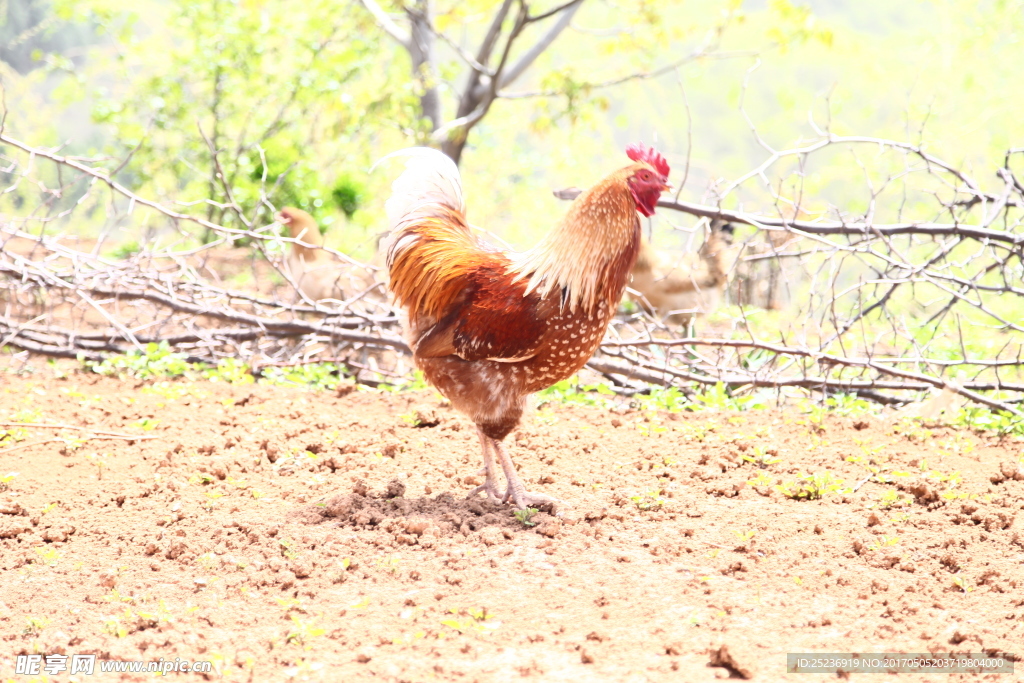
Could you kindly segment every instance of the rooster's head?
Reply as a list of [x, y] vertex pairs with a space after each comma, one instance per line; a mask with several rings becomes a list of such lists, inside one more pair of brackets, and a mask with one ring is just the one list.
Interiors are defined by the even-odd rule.
[[668, 180], [669, 166], [665, 158], [652, 147], [646, 147], [642, 142], [627, 146], [626, 151], [630, 159], [637, 162], [636, 169], [627, 180], [627, 184], [636, 203], [637, 210], [646, 217], [653, 215], [658, 200], [662, 192], [673, 188]]

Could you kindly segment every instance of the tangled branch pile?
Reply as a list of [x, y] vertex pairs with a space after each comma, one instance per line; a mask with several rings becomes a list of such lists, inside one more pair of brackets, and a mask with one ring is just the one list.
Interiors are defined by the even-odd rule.
[[[853, 393], [885, 403], [913, 400], [918, 392], [945, 388], [983, 405], [1020, 416], [1024, 394], [1024, 282], [1024, 188], [1011, 162], [1024, 160], [1024, 150], [1010, 150], [997, 172], [998, 189], [988, 192], [970, 176], [913, 145], [871, 138], [838, 137], [822, 130], [820, 140], [795, 150], [769, 150], [764, 163], [735, 181], [710, 190], [701, 204], [664, 198], [660, 206], [696, 217], [718, 219], [749, 227], [730, 290], [734, 302], [702, 336], [687, 336], [641, 313], [621, 315], [590, 367], [630, 392], [652, 383], [692, 391], [696, 386], [722, 384], [734, 391]], [[410, 370], [396, 315], [377, 284], [351, 293], [345, 300], [313, 302], [299, 293], [282, 261], [290, 239], [255, 220], [267, 206], [246, 217], [238, 206], [226, 205], [247, 229], [227, 228], [135, 195], [96, 161], [65, 157], [0, 134], [3, 191], [0, 209], [0, 346], [50, 356], [98, 360], [163, 341], [192, 360], [213, 363], [233, 356], [255, 367], [329, 359], [341, 362], [356, 376], [372, 383]], [[815, 213], [804, 199], [804, 179], [817, 154], [868, 147], [891, 167], [879, 177], [866, 173], [867, 209], [858, 215], [827, 207]], [[113, 255], [106, 241], [145, 211], [159, 218], [160, 225], [135, 249]], [[69, 238], [76, 221], [100, 215], [105, 227], [96, 241]], [[771, 197], [772, 213], [720, 208], [762, 200]], [[365, 266], [329, 249], [341, 272]], [[191, 232], [198, 225], [216, 238], [198, 247]]]

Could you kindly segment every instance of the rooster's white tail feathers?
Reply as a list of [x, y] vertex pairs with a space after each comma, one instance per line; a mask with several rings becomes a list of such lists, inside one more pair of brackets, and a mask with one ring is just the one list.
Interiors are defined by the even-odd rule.
[[390, 230], [394, 231], [416, 219], [430, 214], [430, 207], [439, 205], [465, 214], [465, 204], [459, 171], [454, 162], [446, 155], [434, 149], [422, 147], [411, 147], [394, 152], [382, 158], [374, 167], [387, 160], [398, 157], [407, 157], [406, 168], [392, 184], [392, 194], [385, 204]]

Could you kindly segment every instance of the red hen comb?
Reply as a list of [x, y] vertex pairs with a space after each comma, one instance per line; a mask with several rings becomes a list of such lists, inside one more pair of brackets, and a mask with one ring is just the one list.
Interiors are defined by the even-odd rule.
[[667, 177], [670, 171], [669, 165], [665, 158], [652, 147], [647, 147], [642, 143], [635, 143], [627, 146], [626, 151], [628, 157], [632, 160], [646, 162], [655, 168], [662, 176]]

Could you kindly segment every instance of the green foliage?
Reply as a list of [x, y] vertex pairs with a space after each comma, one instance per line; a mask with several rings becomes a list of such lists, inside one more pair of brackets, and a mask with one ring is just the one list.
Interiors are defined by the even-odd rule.
[[203, 376], [207, 379], [213, 381], [222, 381], [231, 384], [251, 384], [256, 380], [251, 373], [250, 368], [242, 361], [236, 358], [230, 357], [219, 360], [216, 368], [203, 370]]
[[136, 254], [140, 251], [140, 245], [137, 241], [133, 240], [119, 245], [118, 247], [111, 251], [110, 255], [114, 258], [121, 260], [127, 259]]
[[289, 614], [292, 624], [285, 638], [285, 643], [295, 643], [301, 645], [305, 645], [315, 638], [321, 637], [326, 634], [326, 629], [316, 626], [316, 618], [306, 620], [302, 619], [295, 614]]
[[388, 392], [409, 391], [419, 391], [431, 389], [433, 387], [426, 380], [422, 372], [418, 369], [413, 371], [411, 379], [407, 377], [402, 379], [389, 378], [389, 382], [383, 383], [379, 386], [379, 390]]
[[880, 407], [876, 404], [852, 394], [839, 393], [827, 397], [824, 402], [829, 411], [837, 415], [843, 416], [854, 417], [870, 414], [876, 414], [880, 411]]
[[[357, 183], [334, 177], [341, 167], [331, 161], [360, 158], [351, 152], [352, 137], [364, 123], [361, 118], [376, 108], [382, 117], [391, 115], [391, 89], [378, 81], [376, 90], [353, 93], [353, 86], [369, 74], [380, 47], [369, 16], [361, 6], [329, 0], [312, 0], [300, 9], [288, 1], [238, 2], [211, 0], [165, 4], [142, 0], [132, 15], [106, 0], [82, 0], [69, 9], [74, 16], [94, 21], [120, 38], [115, 62], [93, 53], [89, 73], [117, 75], [112, 79], [66, 83], [64, 95], [70, 99], [91, 98], [93, 119], [113, 132], [116, 154], [134, 147], [134, 154], [120, 176], [147, 194], [191, 201], [207, 199], [226, 204], [232, 199], [250, 216], [261, 204], [263, 191], [271, 204], [303, 207], [322, 222], [329, 222], [327, 199], [338, 191], [344, 202], [340, 208], [350, 217], [361, 203]], [[235, 220], [231, 210], [212, 204], [201, 205], [207, 217], [229, 225]], [[217, 150], [221, 177], [211, 150]]]
[[878, 537], [876, 541], [867, 545], [867, 548], [873, 551], [881, 550], [881, 549], [894, 546], [899, 543], [899, 538], [894, 536], [887, 536], [883, 535]]
[[110, 358], [101, 362], [85, 361], [84, 366], [97, 374], [121, 377], [135, 377], [141, 379], [168, 378], [185, 376], [194, 370], [194, 366], [187, 362], [185, 354], [173, 352], [167, 342], [145, 344], [144, 350], [132, 349], [126, 354]]
[[318, 390], [335, 390], [343, 377], [337, 364], [331, 363], [311, 363], [285, 367], [267, 367], [262, 370], [262, 382], [270, 384], [298, 386]]
[[732, 531], [736, 536], [740, 544], [744, 545], [750, 542], [756, 534], [756, 530], [749, 530], [733, 529]]
[[737, 411], [767, 408], [768, 404], [763, 397], [752, 394], [736, 396], [721, 381], [708, 388], [703, 392], [694, 394], [692, 399], [687, 408], [694, 411], [708, 410], [727, 411]]
[[[468, 634], [475, 635], [486, 635], [493, 632], [501, 626], [501, 622], [492, 619], [493, 615], [487, 612], [486, 608], [474, 608], [466, 610], [452, 608], [447, 611], [454, 616], [442, 619], [440, 623], [464, 635]], [[462, 615], [466, 618], [456, 618]]]
[[772, 484], [772, 479], [766, 472], [762, 470], [752, 480], [748, 480], [747, 483], [752, 486], [768, 486]]
[[1002, 436], [1024, 436], [1024, 419], [1004, 411], [994, 411], [981, 406], [966, 406], [958, 411], [952, 420], [954, 425], [980, 430], [993, 431]]
[[251, 154], [241, 156], [238, 161], [242, 171], [248, 169], [248, 183], [238, 185], [234, 190], [235, 197], [248, 203], [257, 201], [260, 187], [273, 188], [269, 198], [278, 206], [292, 206], [305, 210], [318, 219], [318, 226], [322, 233], [326, 227], [321, 211], [323, 203], [316, 173], [304, 160], [298, 142], [283, 135], [278, 135], [266, 140]]
[[648, 395], [637, 395], [636, 401], [640, 409], [647, 411], [658, 411], [677, 412], [686, 409], [691, 403], [677, 387], [652, 387]]
[[416, 411], [412, 411], [400, 415], [400, 418], [408, 425], [412, 427], [418, 427], [421, 423]]
[[574, 376], [568, 379], [560, 381], [537, 393], [539, 407], [547, 403], [557, 403], [573, 405], [583, 405], [607, 408], [612, 405], [609, 397], [616, 394], [606, 383], [600, 383], [585, 385], [580, 385], [578, 376]]
[[768, 4], [769, 12], [776, 20], [775, 25], [769, 27], [767, 31], [768, 37], [776, 41], [782, 50], [787, 50], [791, 44], [814, 40], [826, 46], [831, 47], [834, 39], [833, 31], [819, 21], [808, 5], [796, 5], [788, 0], [769, 0]]
[[344, 173], [336, 182], [331, 191], [331, 197], [338, 209], [342, 211], [347, 218], [351, 219], [364, 201], [366, 190], [365, 185], [357, 177], [350, 173]]

